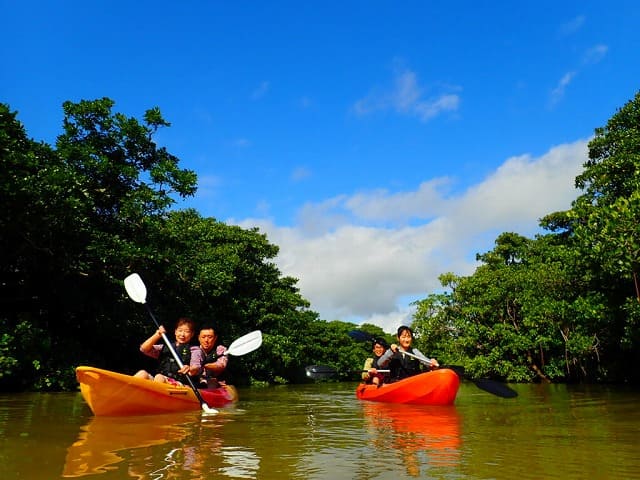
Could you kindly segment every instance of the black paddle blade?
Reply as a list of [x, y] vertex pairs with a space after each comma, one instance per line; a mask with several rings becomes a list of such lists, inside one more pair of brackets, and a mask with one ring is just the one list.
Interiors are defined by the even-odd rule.
[[333, 368], [328, 366], [320, 365], [313, 365], [305, 367], [306, 376], [310, 378], [317, 379], [329, 378], [335, 376], [338, 372]]
[[373, 341], [374, 337], [370, 334], [361, 330], [353, 330], [347, 333], [352, 338], [358, 341]]
[[503, 383], [488, 379], [475, 379], [471, 378], [465, 374], [465, 367], [457, 365], [443, 365], [439, 367], [453, 370], [461, 379], [463, 378], [472, 382], [479, 388], [490, 393], [503, 398], [514, 398], [518, 396], [517, 392]]
[[505, 384], [500, 382], [488, 379], [469, 379], [479, 388], [497, 396], [504, 398], [514, 398], [518, 396], [517, 392], [509, 387]]

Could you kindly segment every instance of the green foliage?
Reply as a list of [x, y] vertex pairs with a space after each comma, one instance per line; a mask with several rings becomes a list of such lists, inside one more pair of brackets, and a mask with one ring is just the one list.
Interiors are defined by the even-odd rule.
[[[343, 321], [321, 321], [297, 288], [297, 279], [283, 276], [273, 263], [279, 249], [257, 230], [230, 226], [192, 210], [172, 210], [176, 198], [195, 194], [197, 181], [196, 173], [179, 167], [179, 159], [152, 140], [160, 128], [170, 127], [157, 107], [145, 111], [142, 121], [113, 111], [114, 101], [107, 99], [64, 103], [63, 131], [54, 147], [31, 140], [9, 105], [0, 104], [0, 248], [4, 255], [0, 270], [0, 390], [60, 390], [76, 388], [74, 367], [83, 363], [129, 373], [146, 366], [137, 346], [154, 329], [143, 308], [126, 298], [121, 279], [136, 270], [148, 286], [148, 300], [161, 322], [171, 327], [177, 316], [190, 315], [198, 321], [213, 321], [225, 345], [251, 330], [263, 330], [263, 347], [230, 362], [229, 373], [233, 383], [260, 385], [307, 381], [303, 367], [314, 364], [330, 365], [343, 374], [341, 379], [355, 379], [348, 372], [359, 367], [370, 354], [370, 343], [353, 341], [348, 334], [356, 325]], [[518, 381], [638, 381], [637, 369], [629, 368], [640, 360], [640, 293], [638, 284], [640, 241], [640, 93], [612, 117], [589, 144], [589, 160], [575, 182], [582, 192], [568, 211], [549, 213], [539, 223], [548, 233], [531, 239], [509, 232], [499, 235], [492, 250], [478, 255], [479, 267], [467, 278], [448, 273], [439, 277], [444, 290], [417, 301], [413, 324], [417, 347], [442, 363], [463, 364], [471, 375]], [[394, 343], [395, 336], [373, 325], [361, 325], [363, 330]]]
[[528, 239], [513, 233], [503, 233], [497, 238], [494, 249], [477, 257], [482, 263], [470, 277], [457, 277], [451, 273], [441, 276], [441, 284], [449, 290], [441, 294], [433, 294], [417, 302], [413, 326], [420, 333], [417, 343], [421, 349], [449, 363], [460, 362], [474, 375], [487, 375], [512, 381], [638, 381], [637, 369], [627, 368], [639, 360], [640, 338], [638, 274], [640, 262], [640, 117], [640, 93], [609, 120], [606, 127], [596, 129], [596, 135], [589, 145], [589, 159], [584, 170], [576, 179], [576, 186], [585, 192], [574, 201], [571, 211], [550, 213], [539, 224], [552, 233]]
[[[589, 159], [582, 174], [577, 177], [575, 185], [585, 191], [575, 202], [571, 211], [571, 217], [574, 222], [576, 235], [585, 248], [583, 253], [593, 258], [606, 273], [631, 280], [640, 270], [640, 171], [640, 92], [629, 102], [612, 117], [604, 128], [597, 128], [595, 138], [589, 143]], [[640, 293], [636, 286], [636, 296], [640, 301]]]
[[179, 168], [179, 159], [154, 143], [153, 136], [161, 128], [170, 126], [157, 107], [146, 111], [143, 122], [113, 111], [114, 101], [105, 98], [93, 101], [65, 102], [63, 128], [54, 148], [29, 140], [23, 127], [7, 105], [0, 105], [0, 198], [4, 207], [0, 215], [0, 246], [5, 256], [0, 267], [0, 301], [3, 306], [0, 327], [0, 389], [27, 389], [50, 390], [76, 388], [73, 368], [82, 363], [129, 373], [147, 366], [137, 347], [154, 327], [143, 309], [126, 297], [121, 280], [133, 271], [140, 273], [148, 287], [148, 299], [160, 321], [170, 328], [177, 317], [188, 315], [201, 322], [212, 321], [225, 345], [254, 329], [263, 330], [263, 348], [230, 362], [229, 375], [237, 383], [282, 383], [304, 380], [304, 367], [310, 362], [329, 357], [343, 363], [361, 360], [345, 332], [354, 325], [337, 326], [320, 321], [299, 292], [294, 278], [283, 277], [273, 262], [279, 249], [256, 229], [247, 230], [202, 217], [195, 210], [170, 210], [176, 198], [195, 194], [197, 179], [194, 172]]

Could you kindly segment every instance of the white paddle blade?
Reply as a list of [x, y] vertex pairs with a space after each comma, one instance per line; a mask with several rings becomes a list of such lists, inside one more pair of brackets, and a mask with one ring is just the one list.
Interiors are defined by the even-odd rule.
[[125, 278], [124, 281], [125, 288], [130, 298], [135, 302], [144, 304], [146, 301], [146, 293], [147, 295], [146, 287], [140, 276], [136, 273], [133, 273]]
[[241, 356], [255, 350], [261, 346], [262, 342], [262, 336], [261, 331], [257, 330], [245, 335], [237, 339], [230, 345], [225, 353], [225, 355]]
[[219, 413], [219, 411], [212, 407], [209, 407], [206, 403], [202, 403], [201, 405], [203, 413], [209, 415], [214, 415]]

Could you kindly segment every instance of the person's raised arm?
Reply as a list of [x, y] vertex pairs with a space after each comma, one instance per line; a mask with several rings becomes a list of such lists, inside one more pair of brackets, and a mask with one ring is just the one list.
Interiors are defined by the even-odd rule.
[[162, 335], [166, 333], [166, 331], [162, 325], [160, 325], [156, 332], [144, 341], [140, 346], [140, 350], [142, 353], [149, 354], [154, 350], [154, 345], [158, 343], [162, 339]]

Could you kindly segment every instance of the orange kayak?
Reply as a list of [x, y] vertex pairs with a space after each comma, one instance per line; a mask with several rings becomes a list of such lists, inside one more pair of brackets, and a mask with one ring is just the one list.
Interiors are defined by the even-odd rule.
[[412, 376], [392, 383], [386, 383], [379, 387], [371, 384], [360, 384], [356, 390], [357, 399], [381, 402], [394, 403], [428, 405], [450, 405], [454, 403], [458, 390], [460, 381], [459, 376], [452, 370], [444, 368]]
[[[76, 369], [76, 377], [80, 385], [80, 390], [84, 399], [96, 416], [124, 416], [158, 414], [181, 412], [201, 409], [201, 404], [191, 388], [187, 386], [174, 386], [167, 383], [156, 382], [97, 368], [79, 365]], [[236, 389], [230, 385], [224, 385], [214, 389], [203, 389], [199, 391], [209, 407], [220, 407], [237, 401], [238, 397]]]

